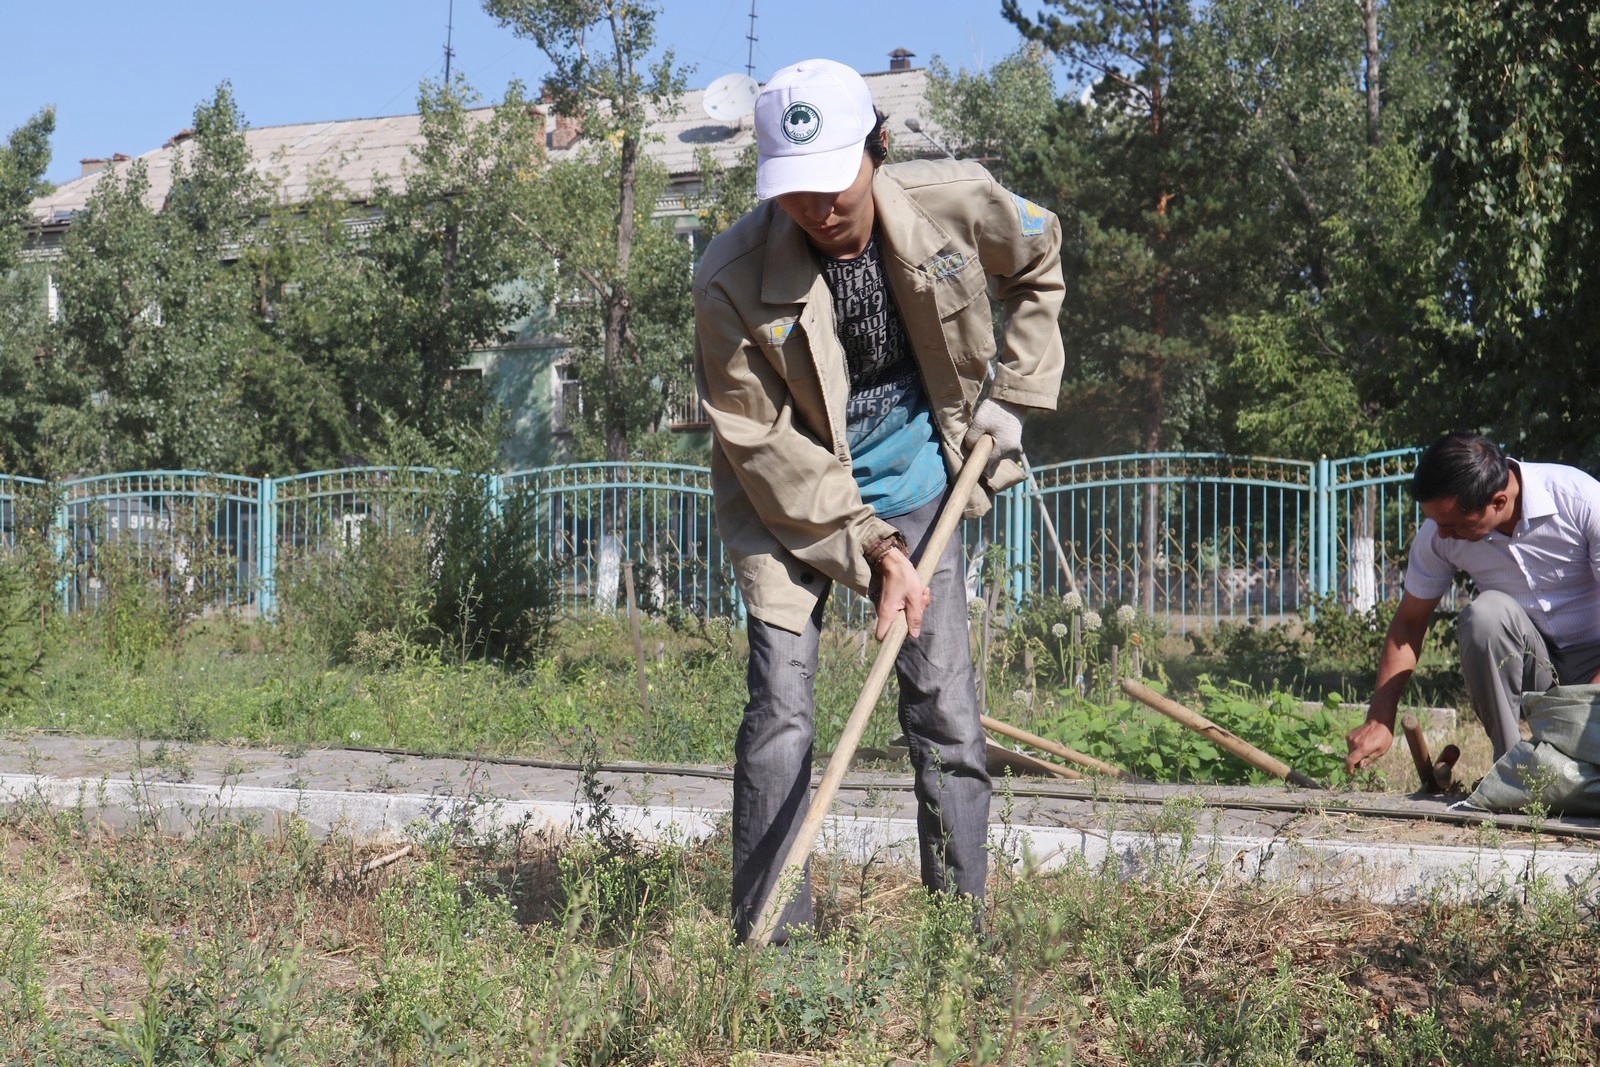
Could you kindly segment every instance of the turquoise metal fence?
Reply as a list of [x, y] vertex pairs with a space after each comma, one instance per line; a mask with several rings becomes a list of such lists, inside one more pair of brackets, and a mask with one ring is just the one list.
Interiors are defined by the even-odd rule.
[[731, 564], [716, 533], [708, 470], [702, 467], [659, 463], [588, 463], [512, 472], [501, 477], [501, 491], [534, 493], [545, 535], [545, 554], [562, 566], [561, 593], [566, 607], [616, 604], [623, 559], [631, 562], [639, 584], [635, 594], [652, 607], [663, 609], [676, 605], [694, 614], [729, 615], [739, 611]]
[[[1361, 610], [1399, 593], [1405, 548], [1420, 518], [1404, 491], [1417, 451], [1398, 450], [1359, 457], [1311, 462], [1211, 454], [1140, 454], [1073, 461], [1036, 469], [1033, 481], [1000, 493], [990, 514], [965, 524], [962, 535], [969, 559], [999, 545], [1013, 594], [1019, 599], [1060, 596], [1070, 585], [1059, 560], [1065, 557], [1072, 585], [1096, 608], [1128, 604], [1167, 618], [1179, 631], [1228, 619], [1279, 619], [1335, 603]], [[30, 530], [62, 557], [61, 605], [71, 612], [101, 603], [114, 568], [137, 566], [170, 596], [274, 611], [281, 569], [301, 554], [346, 551], [377, 526], [425, 531], [439, 491], [457, 472], [420, 468], [367, 467], [265, 479], [192, 471], [129, 472], [48, 485], [36, 479], [0, 477], [0, 533], [11, 548]], [[478, 476], [493, 505], [516, 493], [532, 495], [541, 533], [534, 550], [560, 565], [562, 603], [568, 610], [615, 607], [625, 560], [646, 606], [726, 616], [740, 611], [729, 559], [716, 530], [706, 468], [662, 463], [590, 463]], [[841, 597], [843, 611], [859, 613], [863, 606]], [[1046, 528], [1047, 517], [1060, 539], [1060, 555]]]
[[[1318, 541], [1317, 467], [1309, 462], [1211, 454], [1138, 454], [1063, 463], [1034, 470], [1037, 494], [1025, 485], [1007, 492], [996, 510], [1004, 523], [1007, 510], [1043, 509], [1052, 520], [1077, 589], [1093, 606], [1128, 604], [1172, 619], [1180, 629], [1221, 619], [1285, 616], [1309, 606]], [[1030, 591], [1057, 596], [1069, 586], [1041, 517], [1006, 522], [1010, 543], [1020, 546], [1022, 574], [1037, 574]]]
[[1405, 551], [1421, 517], [1418, 508], [1405, 492], [1420, 449], [1402, 449], [1347, 459], [1324, 461], [1328, 542], [1321, 551], [1329, 569], [1321, 591], [1326, 595], [1335, 595], [1355, 610], [1367, 610], [1377, 603], [1401, 595]]
[[97, 476], [63, 483], [58, 490], [56, 530], [67, 564], [61, 586], [63, 609], [70, 611], [96, 606], [106, 596], [118, 571], [135, 570], [153, 581], [165, 598], [192, 602], [196, 610], [211, 605], [256, 603], [261, 543], [259, 539], [260, 480], [234, 475], [195, 471], [139, 471]]

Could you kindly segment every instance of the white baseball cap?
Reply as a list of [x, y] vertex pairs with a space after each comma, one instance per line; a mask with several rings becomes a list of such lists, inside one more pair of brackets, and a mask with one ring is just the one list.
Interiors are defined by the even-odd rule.
[[763, 201], [790, 192], [837, 193], [849, 188], [858, 175], [866, 137], [878, 122], [871, 94], [862, 76], [850, 67], [831, 60], [815, 59], [796, 63], [775, 73], [756, 98], [754, 118], [758, 149], [757, 194]]

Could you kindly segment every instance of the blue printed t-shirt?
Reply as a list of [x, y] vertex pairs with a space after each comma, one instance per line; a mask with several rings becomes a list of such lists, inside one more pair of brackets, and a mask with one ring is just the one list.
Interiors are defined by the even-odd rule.
[[852, 459], [852, 471], [863, 500], [883, 519], [906, 514], [940, 497], [947, 485], [947, 474], [934, 431], [930, 407], [900, 315], [886, 280], [876, 234], [860, 256], [844, 261], [818, 255], [833, 298], [835, 327], [847, 360], [851, 388], [846, 411], [846, 433]]

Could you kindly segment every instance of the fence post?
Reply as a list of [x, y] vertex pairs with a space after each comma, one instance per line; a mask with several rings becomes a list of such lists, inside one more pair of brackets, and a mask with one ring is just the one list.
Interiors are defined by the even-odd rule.
[[55, 510], [54, 525], [54, 545], [61, 568], [57, 584], [61, 607], [63, 614], [70, 613], [72, 582], [76, 564], [75, 553], [71, 535], [68, 510], [69, 506], [64, 487], [61, 487], [61, 496]]
[[258, 494], [257, 566], [257, 602], [258, 614], [265, 619], [275, 612], [275, 570], [277, 550], [277, 481], [270, 477], [262, 477]]
[[[1332, 555], [1334, 540], [1332, 529], [1334, 519], [1331, 483], [1332, 477], [1331, 461], [1325, 456], [1321, 456], [1312, 469], [1312, 541], [1311, 592], [1314, 597], [1326, 596], [1331, 586]], [[1307, 616], [1314, 621], [1316, 616], [1316, 607], [1313, 603]]]
[[1013, 605], [1020, 606], [1028, 596], [1030, 577], [1032, 573], [1032, 501], [1026, 490], [1026, 482], [1012, 486], [1008, 492], [1012, 495], [1011, 522], [1011, 587]]
[[504, 499], [504, 479], [502, 475], [497, 473], [492, 473], [486, 476], [485, 485], [488, 496], [488, 507], [487, 512], [491, 519], [497, 520], [502, 516]]

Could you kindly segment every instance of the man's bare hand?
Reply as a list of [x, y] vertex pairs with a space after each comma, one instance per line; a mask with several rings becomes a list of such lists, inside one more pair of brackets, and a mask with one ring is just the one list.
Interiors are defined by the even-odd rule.
[[1347, 772], [1353, 774], [1360, 769], [1364, 769], [1375, 759], [1387, 753], [1395, 740], [1392, 727], [1373, 719], [1369, 719], [1347, 734], [1348, 755], [1346, 761]]
[[915, 568], [905, 554], [896, 548], [890, 550], [879, 563], [875, 605], [877, 615], [876, 638], [881, 642], [887, 635], [897, 615], [905, 611], [909, 636], [918, 638], [923, 614], [931, 600], [931, 593], [923, 584]]

